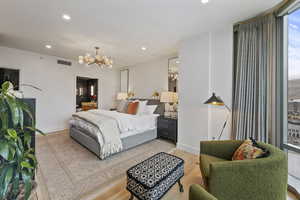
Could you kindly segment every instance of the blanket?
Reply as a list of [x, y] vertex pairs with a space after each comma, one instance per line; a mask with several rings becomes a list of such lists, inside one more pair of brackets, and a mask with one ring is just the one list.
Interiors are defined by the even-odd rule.
[[73, 117], [76, 117], [86, 121], [92, 124], [99, 129], [99, 131], [97, 135], [98, 141], [100, 145], [100, 159], [104, 159], [112, 154], [120, 152], [123, 148], [122, 143], [120, 137], [120, 131], [116, 120], [107, 116], [103, 115], [96, 114], [92, 112], [87, 111], [85, 112], [80, 112], [73, 114]]

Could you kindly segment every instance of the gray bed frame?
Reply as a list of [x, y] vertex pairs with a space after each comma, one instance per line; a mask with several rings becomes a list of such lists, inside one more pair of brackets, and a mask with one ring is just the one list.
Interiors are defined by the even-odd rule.
[[[97, 138], [86, 131], [73, 126], [71, 126], [70, 129], [70, 137], [72, 138], [80, 144], [82, 145], [95, 154], [100, 158], [100, 145]], [[122, 151], [124, 151], [142, 144], [148, 142], [157, 138], [157, 129], [153, 129], [155, 130], [148, 130], [142, 133], [126, 137], [127, 138], [121, 138], [123, 149]], [[154, 113], [157, 114], [163, 115], [164, 111], [164, 104], [160, 103], [160, 101], [159, 100], [147, 99], [138, 99], [141, 100], [148, 100], [148, 105], [158, 105], [158, 106]]]

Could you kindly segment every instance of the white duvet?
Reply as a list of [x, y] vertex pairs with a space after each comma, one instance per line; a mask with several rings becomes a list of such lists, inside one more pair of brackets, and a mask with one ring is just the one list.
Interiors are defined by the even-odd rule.
[[142, 131], [146, 130], [153, 129], [156, 127], [156, 119], [159, 115], [154, 114], [148, 115], [134, 115], [122, 113], [116, 111], [111, 111], [98, 109], [88, 111], [98, 115], [106, 115], [104, 116], [110, 117], [116, 120], [117, 121], [120, 132], [122, 133], [130, 131]]
[[[101, 116], [106, 116], [116, 120], [121, 135], [123, 134], [121, 133], [134, 132], [142, 132], [146, 130], [151, 130], [156, 128], [156, 124], [157, 120], [156, 120], [159, 115], [155, 114], [141, 115], [134, 115], [122, 113], [115, 111], [110, 111], [106, 110], [96, 109], [97, 110], [92, 110], [86, 111]], [[73, 125], [87, 130], [91, 133], [95, 135], [98, 130], [97, 128], [90, 124], [87, 124], [87, 122], [82, 121], [79, 119], [74, 118], [69, 122]]]

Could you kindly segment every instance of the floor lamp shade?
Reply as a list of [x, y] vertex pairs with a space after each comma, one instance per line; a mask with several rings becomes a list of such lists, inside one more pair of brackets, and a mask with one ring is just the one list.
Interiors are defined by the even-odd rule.
[[216, 93], [213, 93], [211, 97], [205, 102], [204, 103], [204, 104], [208, 104], [215, 105], [223, 106], [225, 105], [222, 99], [221, 99], [214, 94]]

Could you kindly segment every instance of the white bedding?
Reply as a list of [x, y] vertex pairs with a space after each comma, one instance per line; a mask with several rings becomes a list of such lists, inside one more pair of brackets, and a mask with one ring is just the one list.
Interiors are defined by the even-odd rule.
[[[132, 135], [131, 133], [133, 133], [137, 134], [143, 132], [147, 130], [152, 130], [156, 128], [157, 126], [157, 120], [158, 114], [140, 115], [133, 115], [122, 113], [120, 113], [116, 111], [110, 111], [98, 109], [96, 110], [92, 110], [88, 111], [100, 116], [102, 115], [115, 119], [118, 125], [118, 127], [120, 131], [120, 137], [123, 138]], [[81, 128], [96, 136], [98, 135], [99, 129], [90, 123], [75, 117], [73, 117], [70, 122], [73, 126]]]
[[100, 148], [99, 155], [101, 159], [103, 159], [115, 153], [122, 151], [123, 147], [120, 136], [120, 130], [119, 132], [117, 121], [110, 117], [108, 117], [104, 115], [96, 114], [92, 112], [78, 112], [72, 115], [74, 116], [72, 117], [80, 119], [89, 123], [96, 127], [98, 131], [96, 133], [97, 138], [99, 145], [100, 143]]
[[156, 120], [159, 115], [155, 114], [141, 115], [134, 115], [122, 113], [115, 111], [111, 111], [98, 109], [88, 111], [98, 115], [104, 115], [112, 118], [116, 120], [118, 124], [119, 128], [121, 134], [125, 132], [132, 131], [142, 131], [146, 130], [153, 129], [156, 127]]
[[[126, 138], [130, 136], [137, 135], [145, 132], [146, 130], [142, 131], [130, 131], [122, 133], [120, 137], [121, 139]], [[157, 128], [153, 129], [150, 129], [146, 131], [151, 131], [149, 130], [153, 131]]]

